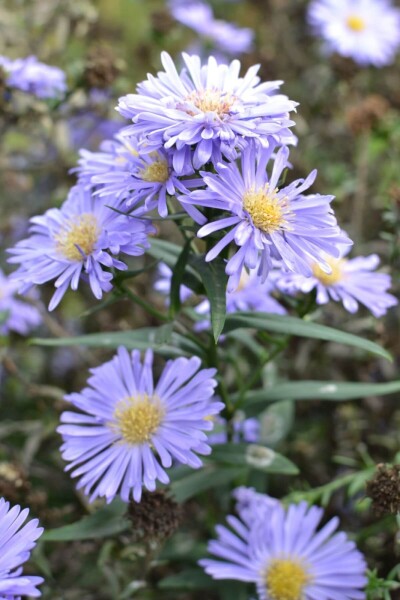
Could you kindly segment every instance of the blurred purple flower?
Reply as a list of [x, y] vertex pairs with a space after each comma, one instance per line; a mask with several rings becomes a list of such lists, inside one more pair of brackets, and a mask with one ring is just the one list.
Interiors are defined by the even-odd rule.
[[211, 6], [206, 3], [199, 0], [188, 1], [172, 0], [169, 4], [171, 13], [176, 20], [186, 26], [192, 29], [207, 41], [211, 41], [215, 48], [227, 53], [236, 55], [251, 50], [254, 36], [253, 30], [249, 28], [241, 28], [234, 24], [215, 19]]
[[328, 52], [336, 52], [341, 55], [352, 59], [362, 66], [372, 65], [379, 67], [392, 63], [400, 46], [400, 9], [394, 8], [390, 0], [314, 0], [309, 4], [308, 13], [308, 20], [315, 33], [323, 38]]
[[23, 525], [29, 513], [28, 509], [21, 510], [20, 506], [16, 505], [11, 508], [9, 503], [4, 498], [0, 498], [0, 600], [20, 600], [21, 596], [38, 597], [42, 594], [36, 587], [44, 582], [43, 577], [22, 574], [22, 564], [29, 559], [31, 550], [36, 546], [36, 540], [43, 534], [43, 528], [38, 527], [38, 520], [34, 519]]
[[391, 286], [391, 278], [388, 274], [373, 272], [379, 264], [379, 257], [374, 254], [367, 257], [359, 257], [351, 259], [344, 259], [345, 250], [340, 258], [326, 257], [326, 262], [331, 265], [332, 272], [328, 274], [322, 271], [316, 263], [313, 267], [313, 276], [305, 277], [299, 274], [289, 273], [283, 273], [277, 282], [277, 286], [284, 292], [292, 295], [298, 292], [308, 293], [315, 288], [317, 293], [316, 298], [317, 303], [321, 305], [328, 303], [331, 299], [337, 302], [342, 302], [346, 310], [351, 313], [357, 312], [360, 303], [367, 307], [375, 317], [382, 317], [389, 308], [398, 304], [396, 297], [386, 292]]
[[142, 365], [138, 349], [130, 353], [122, 347], [112, 360], [91, 371], [92, 375], [88, 382], [88, 387], [65, 398], [84, 413], [64, 412], [61, 416], [62, 425], [57, 428], [64, 441], [61, 449], [63, 458], [70, 463], [66, 469], [72, 470], [72, 477], [81, 477], [77, 488], [84, 488], [85, 494], [91, 494], [90, 501], [102, 496], [109, 502], [118, 494], [127, 502], [133, 494], [134, 501], [140, 502], [143, 486], [150, 491], [155, 491], [157, 479], [166, 485], [170, 481], [164, 469], [169, 468], [174, 460], [194, 468], [202, 467], [202, 462], [197, 454], [208, 455], [211, 451], [205, 431], [210, 431], [213, 427], [212, 420], [207, 418], [219, 413], [224, 406], [221, 402], [213, 400], [215, 369], [200, 369], [201, 361], [198, 357], [176, 359], [168, 361], [155, 388], [152, 370], [153, 354], [148, 349]]
[[[231, 423], [233, 431], [232, 440], [233, 443], [247, 442], [248, 443], [255, 443], [259, 441], [260, 435], [260, 424], [257, 418], [245, 418], [245, 416], [242, 412], [238, 411], [234, 416]], [[224, 444], [228, 442], [227, 420], [222, 417], [218, 416], [213, 419], [215, 429], [209, 436], [208, 440], [211, 445]]]
[[57, 98], [64, 95], [67, 89], [66, 78], [65, 73], [60, 69], [56, 67], [47, 65], [41, 62], [34, 56], [30, 56], [22, 59], [11, 60], [6, 57], [0, 57], [0, 65], [7, 73], [6, 83], [9, 87], [18, 89], [36, 96], [41, 99]]
[[[157, 270], [157, 277], [154, 283], [154, 289], [167, 297], [167, 301], [168, 303], [171, 287], [172, 271], [170, 267], [164, 263], [159, 263]], [[180, 299], [181, 303], [182, 303], [189, 299], [193, 294], [192, 290], [190, 290], [186, 285], [180, 285]]]
[[141, 255], [149, 246], [147, 236], [155, 231], [150, 222], [130, 215], [123, 215], [108, 206], [113, 204], [113, 198], [98, 199], [80, 186], [75, 186], [60, 209], [52, 207], [44, 215], [31, 218], [30, 237], [17, 243], [9, 252], [12, 256], [8, 262], [20, 264], [19, 268], [12, 276], [21, 286], [20, 293], [25, 293], [34, 285], [39, 285], [55, 279], [56, 290], [49, 305], [49, 310], [53, 310], [59, 303], [69, 287], [76, 291], [81, 278], [88, 282], [95, 297], [99, 300], [104, 292], [111, 291], [113, 274], [107, 269], [127, 270], [126, 264], [114, 257], [120, 253], [135, 256]]
[[224, 155], [230, 158], [237, 156], [237, 151], [244, 147], [249, 139], [256, 138], [266, 146], [271, 142], [284, 143], [295, 139], [289, 128], [293, 123], [287, 114], [297, 106], [285, 96], [275, 93], [282, 82], [278, 81], [261, 83], [257, 74], [258, 66], [251, 67], [243, 78], [239, 77], [240, 61], [234, 60], [230, 65], [218, 64], [214, 57], [210, 57], [207, 64], [202, 66], [199, 56], [183, 55], [186, 68], [179, 74], [170, 56], [164, 51], [161, 56], [165, 72], [160, 72], [157, 77], [149, 76], [147, 80], [138, 85], [138, 94], [129, 94], [119, 99], [118, 111], [134, 123], [125, 129], [126, 134], [136, 136], [147, 150], [163, 146], [167, 149], [173, 148], [173, 167], [178, 176], [186, 172], [191, 162], [196, 170], [211, 160], [215, 164]]
[[333, 196], [314, 194], [306, 196], [302, 193], [312, 185], [316, 177], [315, 169], [305, 180], [299, 179], [280, 189], [276, 188], [282, 173], [288, 165], [289, 150], [285, 146], [278, 151], [273, 165], [271, 177], [267, 176], [266, 167], [273, 154], [273, 148], [263, 148], [250, 145], [241, 153], [241, 170], [236, 163], [218, 163], [215, 174], [200, 172], [208, 189], [193, 191], [186, 197], [180, 197], [180, 201], [221, 210], [223, 218], [204, 225], [197, 233], [200, 238], [221, 230], [230, 229], [206, 255], [206, 260], [211, 261], [232, 241], [239, 248], [227, 263], [226, 272], [229, 276], [228, 292], [238, 289], [244, 266], [251, 270], [258, 268], [257, 273], [264, 282], [273, 266], [273, 261], [289, 270], [308, 276], [312, 275], [312, 264], [317, 263], [324, 271], [331, 273], [331, 268], [325, 259], [325, 254], [340, 257], [339, 244], [351, 244], [350, 240], [339, 228], [330, 205]]
[[0, 268], [0, 313], [5, 312], [5, 320], [0, 325], [0, 334], [6, 335], [11, 331], [24, 335], [29, 334], [31, 330], [41, 324], [42, 318], [38, 309], [17, 296], [17, 292], [19, 284], [5, 275]]
[[338, 526], [338, 518], [333, 518], [317, 532], [318, 526], [324, 515], [323, 509], [303, 502], [297, 505], [291, 503], [287, 509], [267, 496], [265, 503], [260, 502], [259, 494], [247, 494], [244, 505], [239, 502], [239, 518], [232, 516], [226, 517], [231, 529], [221, 525], [217, 527], [218, 539], [210, 542], [207, 549], [219, 560], [207, 559], [199, 561], [204, 570], [215, 579], [228, 579], [255, 583], [259, 600], [323, 600], [332, 599], [365, 600], [366, 564], [363, 556], [344, 533], [334, 533]]

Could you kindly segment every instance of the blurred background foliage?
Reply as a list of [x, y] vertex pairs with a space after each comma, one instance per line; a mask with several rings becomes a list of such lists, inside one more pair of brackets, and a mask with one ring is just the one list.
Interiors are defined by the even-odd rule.
[[[0, 106], [1, 153], [0, 158], [0, 243], [2, 267], [7, 271], [5, 249], [24, 236], [28, 218], [62, 202], [75, 179], [72, 173], [79, 147], [96, 149], [101, 140], [112, 135], [122, 123], [114, 108], [119, 96], [134, 91], [136, 83], [160, 68], [159, 51], [166, 50], [179, 60], [179, 53], [197, 38], [193, 32], [173, 20], [165, 2], [156, 0], [73, 0], [2, 0], [0, 7], [0, 53], [13, 58], [36, 54], [40, 60], [66, 70], [70, 90], [66, 102], [41, 101], [16, 92], [12, 104], [2, 99]], [[249, 0], [235, 3], [221, 0], [212, 3], [218, 17], [255, 30], [254, 49], [241, 57], [243, 68], [260, 62], [262, 79], [284, 79], [283, 92], [299, 102], [295, 131], [300, 143], [292, 153], [294, 176], [302, 177], [315, 167], [320, 171], [314, 190], [335, 195], [338, 219], [355, 241], [355, 254], [378, 253], [394, 281], [394, 294], [399, 292], [400, 252], [400, 94], [397, 65], [383, 69], [360, 69], [341, 56], [325, 57], [305, 25], [306, 0]], [[385, 588], [396, 598], [395, 583], [380, 582], [399, 561], [400, 548], [395, 517], [377, 517], [366, 498], [364, 484], [378, 463], [395, 462], [400, 449], [400, 412], [397, 396], [371, 397], [351, 402], [289, 401], [271, 405], [261, 416], [265, 442], [297, 464], [300, 474], [231, 473], [234, 484], [261, 482], [272, 495], [307, 498], [327, 505], [328, 515], [338, 514], [378, 574], [371, 581], [371, 598], [384, 598]], [[156, 599], [179, 600], [249, 598], [239, 583], [210, 587], [210, 580], [195, 568], [214, 525], [229, 508], [229, 483], [222, 484], [183, 504], [177, 515], [165, 499], [123, 522], [117, 506], [110, 518], [110, 530], [104, 539], [97, 523], [90, 524], [88, 537], [76, 530], [66, 534], [65, 542], [43, 541], [35, 553], [31, 568], [44, 574], [43, 599], [62, 600]], [[89, 511], [84, 498], [75, 492], [59, 455], [60, 438], [54, 433], [60, 411], [64, 408], [63, 393], [84, 386], [89, 368], [110, 357], [110, 351], [79, 347], [39, 348], [16, 336], [0, 340], [0, 496], [28, 505], [48, 530], [74, 523]], [[400, 359], [399, 310], [394, 309], [379, 322], [362, 310], [354, 317], [333, 304], [317, 310], [316, 320], [379, 342], [394, 355], [393, 362], [332, 343], [294, 338], [277, 365], [270, 363], [264, 374], [266, 387], [276, 381], [317, 379], [374, 383], [396, 379]], [[126, 330], [145, 325], [158, 325], [155, 319], [124, 299], [100, 310], [86, 292], [68, 293], [57, 314], [48, 315], [44, 307], [49, 298], [49, 290], [42, 291], [44, 323], [37, 336], [70, 336], [85, 332]], [[164, 300], [152, 291], [153, 272], [134, 279], [135, 294], [145, 296], [162, 311]], [[172, 241], [176, 235], [171, 224], [165, 224], [162, 233]], [[179, 531], [164, 544], [177, 520], [181, 523]], [[188, 493], [178, 485], [182, 499]], [[155, 524], [147, 522], [153, 510]], [[225, 365], [228, 383], [231, 366]]]

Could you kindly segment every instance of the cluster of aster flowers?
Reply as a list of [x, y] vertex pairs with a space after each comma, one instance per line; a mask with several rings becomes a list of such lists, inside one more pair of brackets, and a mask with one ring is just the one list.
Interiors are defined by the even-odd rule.
[[366, 564], [362, 555], [344, 533], [335, 533], [339, 523], [336, 517], [327, 522], [322, 528], [317, 530], [325, 511], [315, 506], [308, 506], [306, 502], [291, 504], [286, 508], [278, 501], [250, 489], [240, 488], [235, 492], [238, 516], [228, 516], [227, 521], [230, 527], [217, 526], [218, 539], [209, 543], [208, 550], [216, 559], [204, 559], [199, 562], [207, 573], [216, 579], [227, 579], [252, 583], [256, 586], [259, 600], [325, 600], [336, 599], [361, 600], [365, 598]]
[[41, 99], [48, 99], [62, 97], [67, 90], [66, 77], [64, 72], [58, 68], [41, 62], [34, 56], [30, 56], [23, 58], [13, 60], [4, 56], [0, 56], [0, 67], [6, 74], [5, 82], [8, 87], [20, 90], [33, 95]]

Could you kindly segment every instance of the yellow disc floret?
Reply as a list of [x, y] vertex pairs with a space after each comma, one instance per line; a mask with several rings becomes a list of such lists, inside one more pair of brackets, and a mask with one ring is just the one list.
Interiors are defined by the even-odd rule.
[[96, 243], [100, 234], [100, 229], [96, 217], [91, 213], [84, 213], [65, 223], [62, 229], [55, 237], [58, 251], [62, 253], [64, 257], [72, 261], [83, 261], [85, 257], [92, 253]]
[[268, 568], [265, 575], [265, 580], [268, 596], [272, 600], [304, 600], [303, 591], [305, 586], [310, 580], [309, 574], [301, 563], [291, 560], [278, 560], [273, 561]]
[[365, 20], [361, 17], [357, 15], [351, 15], [347, 18], [346, 23], [348, 28], [355, 32], [360, 32], [364, 30], [365, 30], [366, 26]]
[[118, 403], [114, 413], [114, 417], [116, 422], [116, 426], [124, 441], [130, 444], [141, 444], [151, 442], [151, 437], [157, 430], [162, 420], [164, 413], [160, 400], [156, 397], [148, 396], [147, 394], [143, 394], [125, 399]]
[[160, 159], [156, 160], [142, 169], [141, 173], [141, 177], [144, 181], [158, 183], [164, 183], [168, 180], [170, 175], [167, 161]]
[[279, 198], [276, 189], [271, 191], [267, 183], [264, 187], [257, 189], [251, 189], [245, 192], [243, 199], [243, 206], [250, 216], [255, 227], [267, 233], [272, 233], [282, 228], [286, 223], [286, 217], [290, 211], [288, 209], [287, 204], [284, 198]]
[[[221, 118], [230, 112], [235, 101], [235, 97], [220, 90], [216, 89], [207, 89], [203, 90], [196, 90], [184, 99], [192, 104], [201, 111], [205, 113], [210, 112], [214, 112]], [[186, 111], [193, 116], [194, 113]]]
[[337, 283], [343, 278], [343, 267], [346, 261], [343, 259], [337, 259], [330, 257], [326, 257], [325, 261], [331, 268], [331, 273], [327, 273], [323, 271], [319, 264], [315, 263], [312, 268], [314, 277], [316, 277], [324, 286], [328, 287]]

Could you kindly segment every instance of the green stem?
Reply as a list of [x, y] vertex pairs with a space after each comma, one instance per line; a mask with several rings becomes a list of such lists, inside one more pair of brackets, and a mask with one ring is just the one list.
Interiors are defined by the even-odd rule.
[[162, 313], [156, 309], [151, 305], [141, 298], [136, 294], [126, 287], [120, 282], [118, 282], [118, 288], [128, 297], [134, 302], [145, 310], [150, 314], [156, 318], [164, 322], [169, 322], [168, 316]]

